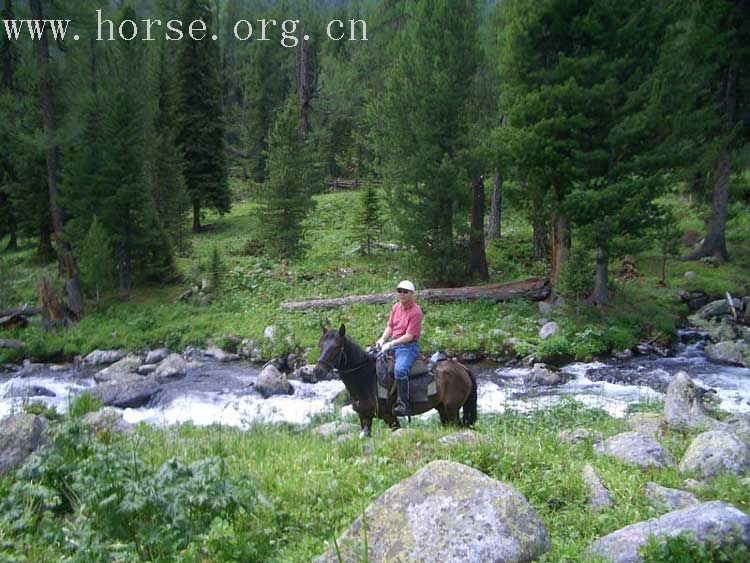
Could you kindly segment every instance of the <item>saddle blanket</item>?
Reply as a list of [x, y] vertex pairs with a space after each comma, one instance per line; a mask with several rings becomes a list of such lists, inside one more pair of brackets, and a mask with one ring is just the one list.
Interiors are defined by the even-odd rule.
[[[437, 394], [438, 390], [435, 375], [435, 363], [428, 363], [429, 370], [424, 373], [417, 375], [410, 375], [409, 382], [409, 400], [412, 402], [426, 402], [431, 397]], [[392, 370], [393, 362], [385, 359], [382, 356], [378, 358], [376, 366], [377, 376], [377, 390], [378, 398], [383, 399], [387, 399], [391, 394], [395, 394], [395, 383]]]

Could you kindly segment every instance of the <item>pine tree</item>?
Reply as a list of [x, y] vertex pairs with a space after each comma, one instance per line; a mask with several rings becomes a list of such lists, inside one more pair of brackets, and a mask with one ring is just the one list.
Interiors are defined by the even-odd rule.
[[382, 230], [382, 226], [381, 211], [377, 193], [373, 184], [368, 184], [361, 193], [360, 200], [360, 207], [357, 214], [357, 222], [354, 226], [357, 241], [360, 243], [362, 252], [366, 255], [370, 253], [377, 236]]
[[268, 138], [269, 149], [267, 155], [268, 179], [263, 186], [260, 196], [260, 214], [259, 226], [262, 238], [268, 250], [274, 255], [281, 258], [294, 258], [304, 251], [302, 222], [314, 205], [311, 195], [310, 183], [314, 177], [313, 164], [309, 144], [302, 138], [299, 128], [299, 106], [295, 96], [290, 96], [279, 114]]
[[162, 45], [159, 52], [158, 77], [158, 104], [154, 127], [156, 138], [151, 168], [153, 172], [153, 193], [157, 212], [161, 223], [173, 249], [181, 253], [186, 252], [188, 241], [186, 230], [187, 218], [190, 208], [190, 200], [187, 193], [183, 172], [184, 166], [183, 157], [177, 139], [179, 133], [177, 107], [176, 78], [170, 63], [170, 55], [167, 51], [169, 45]]
[[208, 207], [225, 214], [230, 208], [230, 198], [225, 151], [225, 126], [222, 105], [222, 90], [220, 76], [220, 60], [218, 44], [210, 38], [215, 30], [210, 4], [205, 0], [185, 0], [181, 21], [189, 22], [200, 19], [205, 23], [207, 30], [204, 40], [197, 41], [187, 38], [180, 42], [180, 52], [177, 66], [180, 84], [180, 107], [181, 129], [178, 140], [184, 156], [184, 175], [187, 189], [193, 208], [193, 232], [199, 232], [201, 228], [201, 210]]
[[470, 136], [468, 113], [472, 93], [471, 86], [477, 59], [476, 34], [477, 28], [476, 3], [472, 1], [418, 0], [405, 6], [407, 18], [394, 46], [395, 60], [386, 75], [385, 90], [370, 107], [370, 123], [373, 128], [373, 148], [380, 161], [392, 216], [404, 242], [416, 249], [416, 264], [420, 275], [432, 282], [456, 283], [464, 277], [464, 254], [457, 243], [457, 235], [466, 224], [471, 161], [466, 154], [475, 141]]
[[113, 259], [110, 242], [106, 232], [95, 215], [87, 233], [81, 245], [79, 266], [81, 278], [85, 288], [94, 291], [96, 302], [100, 302], [100, 294], [111, 287]]
[[[4, 138], [5, 148], [0, 155], [0, 239], [5, 234], [9, 234], [8, 247], [12, 249], [17, 247], [18, 226], [18, 212], [12, 204], [12, 185], [17, 176], [12, 163], [12, 151], [17, 149], [16, 145], [18, 130], [13, 125], [17, 123], [18, 104], [14, 98], [16, 87], [16, 81], [15, 76], [19, 58], [18, 49], [8, 37], [0, 36], [0, 138]], [[0, 13], [2, 19], [7, 20], [15, 19], [12, 0], [3, 0], [3, 9]]]

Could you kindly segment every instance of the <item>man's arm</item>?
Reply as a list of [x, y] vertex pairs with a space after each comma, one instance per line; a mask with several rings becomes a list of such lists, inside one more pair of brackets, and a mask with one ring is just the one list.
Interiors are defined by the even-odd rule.
[[387, 325], [382, 335], [378, 340], [376, 344], [379, 348], [383, 346], [385, 342], [387, 342], [390, 337], [392, 333], [391, 326]]
[[415, 336], [407, 332], [400, 337], [392, 341], [388, 342], [387, 348], [403, 344], [409, 343], [415, 340]]

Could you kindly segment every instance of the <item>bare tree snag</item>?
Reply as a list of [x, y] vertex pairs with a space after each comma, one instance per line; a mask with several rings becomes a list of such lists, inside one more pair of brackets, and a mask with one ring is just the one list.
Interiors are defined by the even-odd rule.
[[501, 238], [502, 204], [502, 200], [503, 176], [499, 168], [495, 170], [493, 181], [493, 189], [491, 201], [491, 206], [488, 223], [487, 234], [487, 242]]
[[[451, 288], [439, 288], [422, 290], [416, 292], [417, 299], [421, 301], [438, 302], [465, 301], [484, 299], [503, 301], [518, 299], [524, 299], [539, 301], [547, 298], [550, 294], [550, 285], [548, 280], [543, 278], [530, 278], [530, 279], [500, 284]], [[281, 304], [282, 310], [293, 311], [316, 309], [332, 309], [354, 304], [363, 303], [376, 305], [389, 303], [394, 300], [394, 294], [390, 292], [380, 294], [358, 295], [332, 299], [321, 299], [296, 302], [286, 302]]]
[[[56, 127], [54, 111], [54, 97], [51, 77], [49, 70], [49, 46], [46, 33], [43, 33], [40, 39], [33, 42], [36, 53], [36, 57], [40, 80], [40, 100], [44, 131], [46, 139], [46, 157], [49, 198], [54, 238], [60, 263], [67, 281], [66, 288], [70, 310], [74, 319], [80, 318], [83, 312], [83, 303], [75, 265], [69, 246], [64, 237], [63, 213], [58, 200], [58, 149], [55, 137]], [[42, 0], [30, 0], [32, 18], [38, 21], [43, 21]]]

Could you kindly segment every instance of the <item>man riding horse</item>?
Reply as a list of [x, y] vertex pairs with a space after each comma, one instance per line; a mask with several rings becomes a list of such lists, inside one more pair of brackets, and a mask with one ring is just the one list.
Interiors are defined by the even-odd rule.
[[396, 382], [398, 399], [393, 409], [393, 414], [397, 416], [407, 416], [411, 414], [409, 398], [409, 375], [412, 367], [419, 354], [419, 340], [424, 313], [415, 301], [415, 286], [410, 280], [403, 280], [397, 286], [397, 302], [392, 306], [386, 327], [382, 335], [375, 344], [383, 352], [393, 349], [395, 357], [394, 375]]

